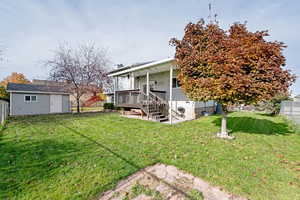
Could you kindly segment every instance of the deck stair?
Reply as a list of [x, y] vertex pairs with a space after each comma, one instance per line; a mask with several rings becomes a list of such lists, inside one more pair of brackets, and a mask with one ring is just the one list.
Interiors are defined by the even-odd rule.
[[167, 121], [169, 120], [168, 115], [168, 102], [162, 99], [158, 96], [151, 92], [149, 92], [149, 95], [147, 95], [143, 93], [142, 94], [144, 97], [145, 101], [142, 101], [141, 108], [146, 114], [148, 117], [156, 121], [160, 122]]
[[166, 116], [160, 112], [158, 111], [152, 111], [154, 112], [149, 112], [149, 114], [150, 118], [151, 118], [156, 121], [162, 122], [164, 121], [168, 121], [168, 116]]

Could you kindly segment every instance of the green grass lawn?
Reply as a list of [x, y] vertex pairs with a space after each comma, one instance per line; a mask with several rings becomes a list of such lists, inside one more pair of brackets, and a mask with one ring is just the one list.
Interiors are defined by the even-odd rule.
[[219, 130], [220, 116], [204, 117], [200, 119], [174, 125], [170, 125], [121, 117], [117, 114], [96, 114], [37, 116], [11, 119], [4, 130], [0, 134], [0, 199], [93, 199], [103, 192], [114, 187], [118, 181], [126, 177], [140, 169], [158, 162], [173, 165], [183, 170], [224, 188], [230, 192], [253, 199], [286, 199], [291, 200], [300, 199], [300, 134], [281, 117], [271, 117], [262, 114], [244, 113], [231, 113], [228, 125], [236, 139], [231, 141], [218, 139], [213, 135]]

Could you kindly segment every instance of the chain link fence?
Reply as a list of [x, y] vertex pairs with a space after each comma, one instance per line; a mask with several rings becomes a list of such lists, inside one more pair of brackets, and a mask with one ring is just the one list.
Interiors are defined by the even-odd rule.
[[294, 101], [284, 101], [281, 103], [281, 107], [280, 114], [286, 115], [288, 118], [294, 121], [299, 124], [300, 124], [300, 102]]

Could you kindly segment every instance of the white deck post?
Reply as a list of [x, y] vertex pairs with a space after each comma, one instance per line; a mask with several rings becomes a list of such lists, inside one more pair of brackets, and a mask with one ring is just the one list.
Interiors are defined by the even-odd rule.
[[117, 75], [114, 79], [114, 105], [118, 104], [117, 103], [117, 97], [116, 92], [118, 89], [118, 77]]
[[146, 77], [146, 90], [147, 98], [148, 112], [148, 116], [147, 116], [149, 120], [149, 109], [150, 111], [149, 104], [149, 93], [150, 89], [149, 84], [149, 73], [147, 70]]
[[146, 79], [146, 93], [148, 97], [149, 95], [150, 88], [149, 85], [149, 73], [147, 70]]
[[170, 67], [170, 81], [169, 96], [169, 116], [170, 124], [172, 124], [172, 90], [173, 86], [172, 88], [173, 76], [173, 69], [171, 65]]
[[131, 74], [131, 89], [135, 89], [135, 79], [133, 71]]

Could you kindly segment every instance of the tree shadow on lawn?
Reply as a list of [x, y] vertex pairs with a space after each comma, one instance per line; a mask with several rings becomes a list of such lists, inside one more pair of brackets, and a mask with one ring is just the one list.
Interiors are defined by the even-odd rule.
[[56, 174], [55, 169], [67, 164], [69, 161], [74, 159], [80, 150], [76, 148], [77, 144], [71, 142], [65, 141], [58, 142], [50, 139], [39, 141], [30, 141], [30, 139], [24, 141], [8, 140], [4, 141], [0, 139], [0, 149], [1, 153], [0, 160], [0, 199], [10, 198], [7, 196], [16, 196], [29, 185], [41, 180], [50, 178]]
[[9, 119], [10, 121], [19, 122], [24, 122], [22, 121], [31, 122], [47, 122], [50, 120], [58, 120], [56, 119], [63, 120], [77, 119], [84, 118], [95, 117], [103, 115], [110, 115], [115, 113], [117, 112], [93, 112], [89, 113], [71, 113], [53, 114], [36, 115], [22, 116], [10, 116]]
[[[231, 133], [240, 132], [255, 134], [276, 135], [288, 135], [294, 133], [291, 128], [288, 124], [283, 122], [279, 122], [277, 123], [271, 120], [265, 119], [260, 119], [253, 117], [231, 117], [229, 116], [227, 120], [227, 127], [230, 131]], [[221, 126], [221, 118], [218, 118], [213, 121], [213, 123], [218, 126]]]
[[267, 117], [273, 117], [277, 115], [270, 113], [264, 112], [262, 113], [258, 113], [256, 114], [262, 116]]

